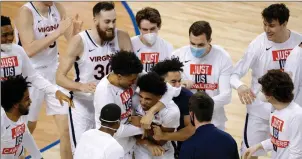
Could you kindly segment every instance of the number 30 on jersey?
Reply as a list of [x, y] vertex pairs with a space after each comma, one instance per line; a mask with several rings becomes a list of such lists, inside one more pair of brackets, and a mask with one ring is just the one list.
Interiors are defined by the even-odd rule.
[[94, 69], [96, 72], [95, 76], [94, 74], [95, 79], [100, 80], [106, 75], [110, 73], [111, 71], [111, 66], [109, 62], [106, 66], [104, 66], [100, 64], [96, 65]]

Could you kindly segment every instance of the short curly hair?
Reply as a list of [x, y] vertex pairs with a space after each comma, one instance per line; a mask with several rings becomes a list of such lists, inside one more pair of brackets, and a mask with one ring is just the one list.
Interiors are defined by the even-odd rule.
[[26, 91], [30, 86], [31, 82], [29, 82], [27, 81], [27, 77], [23, 77], [22, 75], [19, 75], [15, 76], [10, 76], [5, 80], [1, 81], [1, 105], [6, 112], [8, 112], [11, 110], [14, 105], [20, 103], [24, 97], [24, 94]]
[[120, 51], [119, 51], [115, 54], [114, 54], [110, 60], [111, 67], [112, 71], [116, 74], [119, 74], [123, 76], [127, 76], [133, 74], [138, 74], [142, 72], [143, 68], [143, 66], [141, 62], [137, 56], [132, 52], [128, 51], [124, 51], [122, 50]]
[[270, 70], [264, 75], [262, 77], [258, 79], [258, 83], [261, 84], [263, 93], [268, 96], [273, 96], [277, 101], [285, 103], [288, 103], [292, 101], [294, 97], [293, 91], [294, 89], [294, 85], [291, 78], [288, 73], [282, 71], [278, 69], [272, 69], [274, 70]]
[[152, 67], [151, 71], [155, 72], [156, 73], [160, 76], [164, 76], [169, 72], [179, 71], [182, 72], [183, 70], [182, 66], [183, 67], [184, 66], [182, 62], [179, 61], [179, 58], [175, 57], [174, 57], [170, 59], [166, 59], [163, 61], [158, 62], [155, 66]]
[[167, 88], [166, 83], [165, 83], [163, 78], [162, 78], [157, 74], [154, 72], [150, 72], [142, 76], [138, 79], [137, 86], [139, 87], [140, 91], [148, 92], [149, 93], [160, 96], [164, 95], [167, 90]]

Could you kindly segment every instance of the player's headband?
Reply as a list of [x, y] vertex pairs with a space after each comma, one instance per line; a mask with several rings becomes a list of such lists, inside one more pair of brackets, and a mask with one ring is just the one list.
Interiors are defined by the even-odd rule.
[[108, 122], [108, 123], [119, 122], [121, 120], [119, 119], [114, 121], [110, 121], [100, 118], [101, 121]]

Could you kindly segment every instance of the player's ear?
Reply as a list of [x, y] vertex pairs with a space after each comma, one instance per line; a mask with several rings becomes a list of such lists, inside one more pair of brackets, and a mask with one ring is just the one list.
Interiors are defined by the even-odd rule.
[[211, 37], [208, 41], [208, 43], [211, 43], [212, 39]]
[[286, 28], [288, 21], [286, 21], [281, 25]]
[[94, 16], [93, 19], [94, 24], [97, 25], [98, 23], [98, 16]]

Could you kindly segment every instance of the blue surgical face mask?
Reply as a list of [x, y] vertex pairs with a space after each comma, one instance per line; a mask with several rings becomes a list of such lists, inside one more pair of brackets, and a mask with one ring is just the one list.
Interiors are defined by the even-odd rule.
[[198, 58], [202, 57], [205, 53], [206, 52], [206, 48], [198, 48], [191, 46], [190, 45], [191, 52], [194, 57]]

